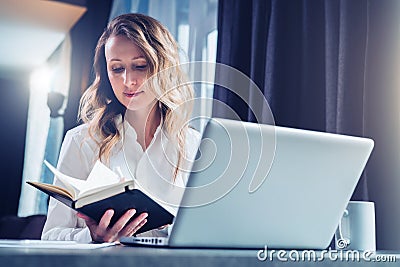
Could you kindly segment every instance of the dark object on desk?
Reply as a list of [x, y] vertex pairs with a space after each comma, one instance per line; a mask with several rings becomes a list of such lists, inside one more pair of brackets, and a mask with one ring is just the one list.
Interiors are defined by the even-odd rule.
[[35, 215], [24, 217], [20, 217], [11, 215], [7, 215], [0, 218], [0, 239], [40, 239], [43, 227], [46, 220], [46, 215]]

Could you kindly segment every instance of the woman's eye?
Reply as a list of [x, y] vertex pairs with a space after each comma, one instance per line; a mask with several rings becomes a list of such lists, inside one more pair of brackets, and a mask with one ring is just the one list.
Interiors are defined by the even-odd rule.
[[118, 67], [116, 68], [112, 68], [112, 72], [116, 73], [120, 73], [124, 71], [124, 68], [122, 67]]
[[147, 67], [147, 65], [138, 65], [134, 67], [136, 68], [134, 69], [141, 70], [145, 70]]

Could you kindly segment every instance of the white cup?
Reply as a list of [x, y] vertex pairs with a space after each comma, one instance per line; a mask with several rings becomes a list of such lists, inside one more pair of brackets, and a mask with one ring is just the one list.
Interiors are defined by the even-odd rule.
[[374, 202], [362, 201], [350, 201], [339, 224], [335, 234], [335, 248], [338, 249], [368, 251], [375, 251], [376, 249], [375, 217], [375, 209]]

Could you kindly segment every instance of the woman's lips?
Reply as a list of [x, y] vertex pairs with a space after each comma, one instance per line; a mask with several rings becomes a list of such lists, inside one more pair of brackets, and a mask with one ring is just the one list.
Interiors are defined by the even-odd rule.
[[131, 92], [126, 92], [122, 93], [125, 94], [123, 95], [130, 98], [135, 97], [143, 93], [143, 91], [141, 91], [137, 92], [129, 93]]

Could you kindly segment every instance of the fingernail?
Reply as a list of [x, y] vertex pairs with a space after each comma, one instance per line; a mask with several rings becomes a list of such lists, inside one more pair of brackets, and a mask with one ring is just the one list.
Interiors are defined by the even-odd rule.
[[129, 215], [132, 216], [136, 213], [136, 210], [135, 209], [131, 209], [130, 211], [129, 209]]
[[112, 210], [107, 210], [107, 215], [108, 215], [110, 216], [114, 214], [114, 211]]
[[143, 218], [147, 218], [148, 217], [148, 213], [144, 213]]

